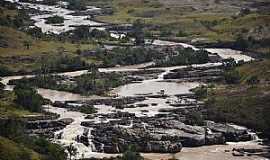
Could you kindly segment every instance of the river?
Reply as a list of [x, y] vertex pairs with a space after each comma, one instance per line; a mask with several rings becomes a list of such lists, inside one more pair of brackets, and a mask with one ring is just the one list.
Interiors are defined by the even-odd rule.
[[[175, 94], [183, 94], [190, 93], [190, 89], [194, 88], [202, 84], [198, 82], [182, 82], [172, 81], [170, 82], [164, 81], [163, 76], [174, 69], [187, 67], [185, 66], [175, 66], [173, 67], [149, 68], [146, 69], [159, 69], [164, 71], [157, 77], [159, 78], [145, 80], [140, 83], [127, 84], [114, 89], [112, 92], [120, 97], [150, 94], [156, 94], [162, 90], [169, 96], [166, 98], [149, 98], [142, 102], [138, 102], [133, 105], [143, 103], [148, 105], [147, 107], [133, 108], [125, 108], [123, 111], [134, 113], [138, 116], [147, 116], [149, 117], [159, 113], [160, 108], [161, 109], [173, 108], [165, 102], [176, 100]], [[102, 24], [88, 20], [86, 16], [76, 16], [70, 15], [74, 12], [57, 6], [50, 6], [37, 4], [23, 3], [19, 3], [25, 7], [37, 9], [41, 11], [49, 11], [50, 13], [38, 15], [32, 15], [31, 19], [35, 20], [35, 26], [40, 27], [44, 33], [50, 32], [58, 34], [64, 32], [74, 29], [71, 25], [102, 25]], [[77, 158], [104, 157], [117, 156], [115, 155], [93, 152], [95, 146], [91, 145], [89, 147], [75, 141], [77, 135], [81, 135], [85, 128], [79, 124], [85, 120], [86, 115], [79, 112], [67, 111], [66, 109], [49, 106], [43, 106], [47, 110], [59, 114], [61, 118], [71, 118], [75, 121], [62, 130], [56, 132], [55, 135], [62, 133], [62, 139], [53, 139], [53, 141], [66, 146], [72, 143], [78, 150]], [[244, 143], [228, 143], [228, 145], [222, 145], [206, 146], [194, 148], [184, 148], [182, 152], [175, 154], [176, 158], [180, 158], [182, 160], [191, 160], [195, 159], [200, 160], [214, 160], [219, 159], [230, 160], [234, 159], [245, 160], [251, 159], [248, 157], [233, 157], [231, 153], [227, 153], [223, 150], [232, 150], [233, 147], [242, 147], [261, 148], [261, 146], [255, 141]], [[49, 99], [52, 101], [60, 101], [83, 100], [104, 98], [105, 97], [93, 96], [83, 96], [76, 94], [54, 90], [38, 88], [38, 93], [44, 97]], [[209, 52], [216, 53], [223, 58], [233, 58], [237, 61], [250, 61], [254, 59], [241, 53], [243, 52], [230, 49], [208, 48], [204, 48]], [[150, 62], [145, 64], [107, 68], [100, 68], [99, 72], [112, 72], [133, 71], [137, 71], [150, 66], [154, 63]], [[52, 25], [46, 24], [44, 19], [52, 15], [62, 16], [66, 19], [63, 25]], [[164, 45], [169, 46], [178, 45], [198, 50], [198, 48], [192, 45], [184, 43], [178, 43], [166, 41], [156, 40], [153, 41], [153, 45]], [[3, 77], [1, 82], [6, 85], [6, 90], [12, 90], [14, 86], [7, 85], [10, 80], [19, 79], [26, 77], [32, 77], [35, 75], [24, 75], [20, 76], [15, 76]], [[102, 105], [98, 105], [94, 106], [98, 109], [98, 114], [107, 114], [115, 112], [119, 110], [110, 106]], [[166, 159], [171, 158], [171, 154], [143, 154], [146, 158], [153, 159]], [[58, 74], [72, 77], [81, 75], [87, 73], [87, 70], [81, 70], [81, 71], [58, 73]], [[210, 64], [196, 65], [192, 66], [209, 66], [222, 65], [218, 63], [214, 64], [208, 63]], [[97, 123], [103, 120], [98, 117], [92, 120]], [[99, 10], [99, 8], [93, 7], [89, 7], [89, 10]], [[263, 159], [259, 157], [252, 157], [252, 159]], [[91, 135], [89, 135], [90, 143], [91, 144]], [[154, 103], [157, 104], [156, 106], [150, 105]]]

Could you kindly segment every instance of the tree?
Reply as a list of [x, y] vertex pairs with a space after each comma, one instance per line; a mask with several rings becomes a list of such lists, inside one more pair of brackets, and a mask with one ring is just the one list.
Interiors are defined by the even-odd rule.
[[77, 148], [74, 147], [72, 143], [70, 145], [66, 147], [67, 152], [68, 150], [69, 155], [69, 159], [71, 160], [73, 156], [74, 158], [76, 156], [78, 152], [77, 153]]
[[23, 42], [25, 47], [25, 48], [29, 50], [31, 45], [32, 45], [32, 42], [27, 40]]
[[0, 66], [0, 76], [8, 76], [12, 73], [11, 72], [8, 67], [1, 65]]
[[226, 83], [231, 84], [236, 84], [240, 82], [241, 77], [239, 72], [235, 70], [231, 71], [226, 72], [224, 78], [225, 76], [225, 79]]
[[252, 76], [248, 78], [246, 82], [247, 82], [247, 84], [252, 86], [260, 82], [259, 81], [259, 80], [257, 76]]
[[[0, 82], [0, 90], [2, 90], [6, 87], [5, 86], [4, 84]], [[1, 79], [0, 78], [0, 80], [1, 80]]]
[[136, 45], [141, 45], [145, 43], [144, 38], [143, 24], [141, 20], [137, 19], [139, 20], [136, 20], [133, 24], [133, 29], [134, 27], [133, 32], [133, 34], [135, 38], [135, 41]]
[[127, 150], [127, 151], [124, 152], [122, 158], [122, 160], [143, 160], [143, 158], [140, 154], [140, 153], [136, 151], [136, 147], [134, 145], [130, 145]]
[[17, 103], [26, 109], [32, 112], [40, 112], [42, 107], [43, 99], [37, 92], [34, 88], [28, 87], [27, 85], [23, 84], [18, 84], [14, 89], [16, 97], [17, 97], [16, 100]]

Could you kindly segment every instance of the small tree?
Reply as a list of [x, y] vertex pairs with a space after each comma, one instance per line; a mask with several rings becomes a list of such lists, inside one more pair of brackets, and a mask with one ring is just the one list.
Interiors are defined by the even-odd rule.
[[127, 151], [123, 153], [122, 160], [143, 160], [143, 158], [140, 154], [140, 153], [136, 151], [136, 147], [133, 145], [131, 145], [129, 146]]
[[27, 40], [23, 42], [23, 43], [25, 47], [25, 48], [29, 50], [32, 44], [32, 42]]
[[[0, 82], [0, 90], [2, 90], [6, 87], [5, 86], [4, 84]], [[0, 80], [1, 80], [1, 79], [0, 78]]]
[[259, 81], [259, 80], [257, 76], [252, 76], [248, 78], [246, 82], [247, 82], [247, 84], [252, 86], [260, 82]]
[[29, 87], [22, 84], [18, 84], [20, 85], [16, 85], [15, 89], [14, 87], [15, 94], [17, 98], [16, 97], [16, 102], [23, 107], [28, 110], [32, 112], [39, 112], [41, 111], [41, 107], [42, 105], [43, 99], [37, 92], [34, 88]]
[[77, 153], [77, 148], [74, 147], [72, 143], [70, 145], [66, 147], [66, 149], [69, 155], [69, 159], [71, 160], [73, 156], [74, 158], [76, 156], [78, 152]]
[[145, 43], [144, 38], [143, 24], [141, 20], [137, 19], [139, 20], [136, 20], [133, 24], [133, 29], [134, 27], [133, 32], [135, 39], [136, 46], [137, 45], [141, 45]]
[[233, 71], [226, 72], [225, 75], [225, 79], [226, 83], [231, 84], [235, 84], [239, 83], [241, 78], [240, 74], [237, 70], [233, 70]]

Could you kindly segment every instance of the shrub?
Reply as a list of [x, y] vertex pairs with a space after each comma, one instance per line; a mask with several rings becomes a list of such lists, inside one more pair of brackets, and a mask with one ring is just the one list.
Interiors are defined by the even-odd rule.
[[197, 97], [201, 99], [208, 97], [207, 96], [208, 90], [206, 86], [201, 86], [199, 87], [198, 87], [194, 89], [192, 89], [192, 90]]
[[35, 89], [27, 86], [23, 84], [18, 84], [20, 85], [16, 85], [15, 89], [14, 87], [15, 94], [17, 98], [16, 97], [16, 102], [23, 107], [28, 110], [32, 112], [40, 112], [41, 110], [43, 100], [42, 96], [39, 95]]
[[[0, 82], [0, 90], [2, 90], [6, 87], [5, 86], [4, 84]], [[0, 78], [0, 80], [1, 80], [1, 79]]]
[[240, 83], [240, 81], [241, 77], [239, 72], [235, 70], [230, 71], [226, 72], [224, 76], [225, 78], [226, 83], [231, 84], [236, 84]]
[[120, 159], [125, 160], [143, 160], [143, 158], [140, 154], [140, 153], [137, 152], [135, 146], [131, 145], [128, 147], [128, 150], [124, 152], [122, 158]]
[[54, 15], [56, 16], [46, 18], [46, 22], [44, 23], [49, 24], [55, 24], [64, 23], [64, 18], [60, 16]]
[[12, 72], [5, 66], [1, 65], [0, 66], [0, 76], [7, 76], [11, 75]]

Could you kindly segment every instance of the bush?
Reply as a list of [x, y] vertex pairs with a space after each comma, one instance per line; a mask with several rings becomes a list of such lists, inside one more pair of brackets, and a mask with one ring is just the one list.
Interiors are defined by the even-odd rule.
[[5, 120], [1, 120], [0, 123], [0, 136], [6, 137], [10, 139], [18, 138], [19, 137], [23, 135], [24, 131], [24, 123], [20, 120], [16, 118], [12, 117], [9, 117], [9, 118]]
[[24, 84], [18, 84], [20, 85], [16, 85], [15, 89], [14, 87], [15, 94], [17, 98], [16, 97], [16, 102], [23, 107], [28, 110], [32, 112], [40, 112], [42, 108], [43, 99], [42, 96], [39, 95], [36, 90], [32, 88], [27, 86]]
[[236, 84], [240, 83], [240, 79], [241, 79], [240, 73], [236, 70], [234, 70], [226, 72], [224, 76], [225, 76], [225, 79], [226, 83], [231, 84]]
[[253, 76], [249, 77], [246, 81], [246, 83], [249, 85], [254, 85], [260, 82], [259, 81], [259, 80], [257, 76]]
[[[2, 90], [6, 87], [5, 86], [4, 84], [0, 82], [0, 90]], [[0, 80], [1, 80], [1, 79], [0, 78]]]
[[46, 18], [46, 22], [44, 23], [49, 24], [55, 24], [64, 23], [64, 18], [56, 15], [55, 16]]
[[161, 66], [169, 66], [182, 65], [197, 64], [201, 64], [206, 63], [209, 61], [208, 52], [204, 50], [200, 50], [196, 51], [191, 48], [187, 48], [183, 49], [179, 48], [178, 50], [177, 48], [177, 55], [173, 55], [168, 57], [169, 58], [163, 59], [157, 59], [156, 61], [156, 65]]
[[143, 158], [140, 154], [140, 153], [137, 152], [135, 146], [131, 145], [128, 147], [128, 150], [124, 152], [122, 158], [120, 159], [125, 160], [143, 160]]
[[207, 96], [208, 90], [206, 86], [201, 86], [199, 87], [198, 87], [194, 89], [192, 89], [192, 90], [196, 96], [200, 99], [206, 98]]
[[8, 76], [12, 74], [12, 73], [6, 66], [0, 65], [0, 76]]
[[69, 4], [67, 7], [68, 9], [73, 10], [85, 10], [87, 5], [85, 4], [83, 0], [68, 0]]
[[93, 107], [95, 106], [81, 106], [80, 108], [79, 106], [79, 111], [82, 113], [88, 114], [92, 114], [98, 112], [95, 110], [97, 109]]
[[44, 138], [36, 138], [34, 139], [34, 143], [33, 145], [35, 146], [34, 150], [41, 154], [45, 155], [46, 158], [44, 159], [49, 160], [66, 160], [67, 156], [65, 152], [65, 149], [60, 146], [61, 145], [55, 144], [50, 142]]

